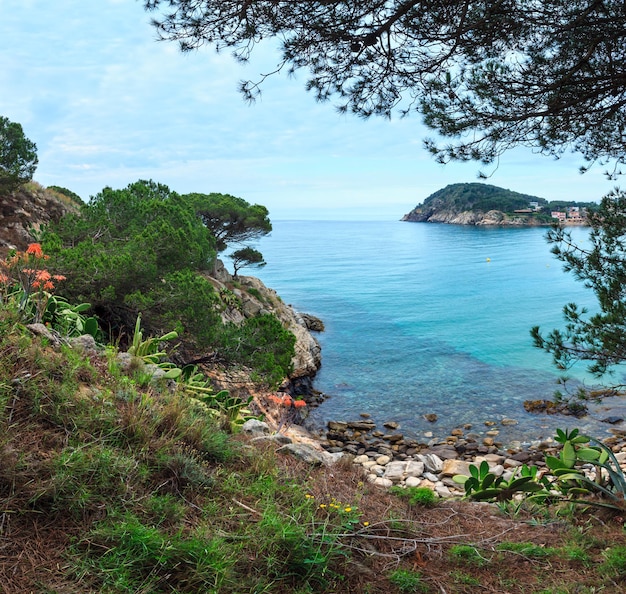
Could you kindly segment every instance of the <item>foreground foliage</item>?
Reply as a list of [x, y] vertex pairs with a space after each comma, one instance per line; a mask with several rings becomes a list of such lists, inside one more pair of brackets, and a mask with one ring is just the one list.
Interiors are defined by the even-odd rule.
[[429, 489], [385, 491], [363, 483], [361, 475], [350, 464], [318, 469], [277, 454], [271, 442], [251, 448], [233, 430], [224, 394], [215, 394], [194, 369], [159, 380], [147, 373], [144, 363], [159, 364], [162, 341], [144, 334], [138, 321], [130, 348], [136, 364], [121, 368], [115, 347], [88, 352], [33, 335], [24, 328], [22, 314], [5, 299], [0, 306], [0, 581], [4, 594], [28, 592], [133, 593], [324, 593], [467, 592], [570, 592], [617, 591], [626, 573], [626, 541], [621, 524], [597, 523], [591, 515], [576, 515], [577, 527], [544, 511], [546, 525], [523, 523], [523, 510], [514, 521], [466, 504], [437, 502]]
[[567, 229], [555, 228], [548, 233], [548, 241], [553, 244], [552, 252], [564, 263], [564, 268], [594, 292], [598, 301], [598, 312], [587, 316], [587, 310], [579, 307], [574, 303], [568, 304], [562, 309], [566, 324], [564, 331], [556, 329], [543, 336], [539, 327], [534, 327], [531, 332], [536, 346], [552, 354], [555, 364], [560, 368], [566, 370], [579, 361], [589, 362], [589, 371], [599, 377], [626, 360], [626, 198], [625, 191], [615, 190], [603, 198], [599, 210], [589, 216], [591, 230], [588, 243], [576, 245]]

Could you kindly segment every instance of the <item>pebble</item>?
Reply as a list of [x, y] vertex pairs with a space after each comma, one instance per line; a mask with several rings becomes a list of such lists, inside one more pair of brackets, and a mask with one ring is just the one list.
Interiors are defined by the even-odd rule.
[[[560, 445], [552, 439], [510, 443], [505, 450], [495, 439], [499, 432], [496, 421], [485, 421], [484, 425], [490, 429], [482, 435], [478, 433], [463, 433], [473, 428], [470, 423], [453, 429], [444, 441], [432, 439], [433, 431], [424, 432], [423, 436], [430, 440], [428, 444], [409, 439], [400, 433], [384, 433], [375, 429], [375, 423], [362, 413], [362, 421], [344, 422], [329, 422], [326, 442], [322, 442], [327, 451], [340, 451], [353, 454], [353, 464], [362, 466], [367, 482], [382, 488], [388, 488], [394, 485], [405, 487], [425, 487], [431, 489], [439, 498], [463, 497], [464, 488], [453, 480], [454, 475], [470, 475], [469, 465], [486, 461], [493, 475], [510, 480], [522, 464], [535, 465], [539, 468], [539, 474], [546, 471], [544, 459], [545, 454], [555, 454]], [[626, 433], [623, 429], [609, 428], [613, 436], [603, 440], [613, 450], [620, 465], [626, 468]], [[255, 437], [266, 434], [267, 428], [261, 425], [248, 430]], [[518, 422], [505, 417], [499, 421], [500, 426], [514, 425]], [[386, 429], [396, 430], [400, 423], [389, 421], [383, 424]], [[593, 479], [595, 469], [590, 465], [584, 472]], [[437, 419], [437, 414], [423, 415], [434, 423]]]

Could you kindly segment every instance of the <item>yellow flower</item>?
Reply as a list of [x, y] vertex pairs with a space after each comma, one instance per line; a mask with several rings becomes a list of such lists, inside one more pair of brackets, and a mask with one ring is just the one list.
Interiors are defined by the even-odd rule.
[[345, 509], [344, 507], [344, 512], [347, 512], [348, 513], [352, 511], [352, 508], [350, 507], [346, 507]]
[[313, 499], [314, 497], [314, 496], [310, 494], [306, 494], [305, 497], [307, 499]]
[[321, 504], [318, 506], [322, 509], [324, 509], [328, 506], [325, 504]]
[[363, 526], [365, 527], [369, 526], [370, 523], [368, 521], [364, 521], [366, 522], [363, 522]]

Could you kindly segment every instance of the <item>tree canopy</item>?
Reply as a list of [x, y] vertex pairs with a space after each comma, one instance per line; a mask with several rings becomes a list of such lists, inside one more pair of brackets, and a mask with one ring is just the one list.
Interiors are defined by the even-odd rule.
[[208, 194], [193, 193], [185, 196], [194, 206], [195, 210], [214, 237], [217, 243], [217, 248], [220, 252], [226, 249], [228, 243], [239, 243], [260, 237], [269, 233], [272, 229], [267, 208], [260, 205], [251, 205], [246, 200], [227, 194], [212, 193]]
[[589, 214], [591, 229], [588, 245], [580, 245], [574, 242], [569, 232], [561, 228], [555, 228], [548, 233], [548, 241], [553, 244], [552, 252], [563, 262], [565, 270], [571, 272], [589, 288], [593, 290], [598, 300], [599, 310], [588, 317], [587, 310], [580, 308], [574, 303], [567, 304], [563, 309], [566, 326], [564, 331], [556, 329], [545, 335], [541, 334], [539, 327], [533, 327], [532, 334], [535, 345], [551, 353], [555, 363], [560, 369], [568, 369], [578, 361], [589, 361], [589, 371], [600, 376], [626, 360], [626, 191], [615, 190], [603, 198], [598, 212]]
[[[208, 43], [218, 50], [230, 49], [238, 60], [248, 60], [256, 45], [266, 39], [277, 39], [281, 53], [274, 72], [308, 70], [307, 88], [320, 100], [337, 99], [339, 110], [363, 116], [420, 113], [428, 126], [453, 141], [444, 147], [427, 140], [427, 146], [441, 163], [451, 159], [491, 162], [510, 147], [525, 145], [558, 158], [566, 149], [580, 153], [589, 162], [611, 163], [607, 173], [615, 176], [624, 160], [626, 117], [626, 6], [622, 0], [290, 0], [144, 0], [145, 9], [158, 13], [153, 22], [162, 39], [178, 41], [185, 52]], [[265, 75], [258, 80], [241, 82], [241, 89], [247, 99], [255, 99]]]
[[23, 128], [19, 123], [11, 122], [8, 118], [0, 116], [0, 192], [10, 192], [22, 184], [31, 180], [36, 168], [38, 161], [36, 145], [24, 135]]
[[266, 265], [262, 253], [255, 249], [249, 246], [247, 246], [234, 251], [229, 256], [229, 257], [233, 263], [234, 277], [237, 278], [239, 270], [244, 267], [253, 266], [259, 268]]

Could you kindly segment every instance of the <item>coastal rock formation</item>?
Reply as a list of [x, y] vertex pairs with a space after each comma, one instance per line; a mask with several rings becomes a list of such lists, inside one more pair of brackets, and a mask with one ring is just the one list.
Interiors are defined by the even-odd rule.
[[499, 210], [479, 211], [469, 210], [457, 211], [453, 209], [445, 208], [439, 209], [433, 205], [427, 207], [421, 206], [416, 207], [402, 218], [401, 221], [416, 222], [427, 222], [481, 226], [536, 226], [547, 225], [548, 223], [522, 216], [510, 216]]
[[[267, 313], [273, 314], [296, 337], [295, 354], [291, 379], [315, 376], [321, 365], [321, 348], [319, 343], [309, 331], [309, 327], [323, 328], [323, 323], [313, 316], [298, 313], [289, 305], [285, 304], [274, 290], [268, 287], [257, 277], [237, 275], [237, 288], [232, 288], [234, 279], [230, 273], [224, 267], [222, 262], [218, 260], [212, 275], [208, 279], [222, 296], [232, 295], [234, 299], [223, 298], [226, 307], [222, 314], [223, 320], [238, 323], [242, 322], [245, 318]], [[317, 324], [311, 325], [313, 319], [317, 320]]]
[[28, 244], [34, 241], [33, 232], [37, 232], [42, 226], [52, 221], [57, 221], [66, 214], [78, 212], [78, 205], [56, 192], [47, 190], [32, 181], [26, 189], [22, 188], [10, 194], [0, 196], [0, 256], [12, 249], [25, 250]]
[[562, 211], [560, 221], [565, 224], [586, 224], [586, 210], [592, 207], [587, 203], [572, 203], [568, 205], [561, 202], [549, 202], [545, 199], [482, 183], [465, 183], [463, 184], [452, 184], [432, 194], [403, 217], [401, 221], [418, 222], [433, 222], [462, 225], [485, 226], [545, 226], [554, 224], [553, 211]]

